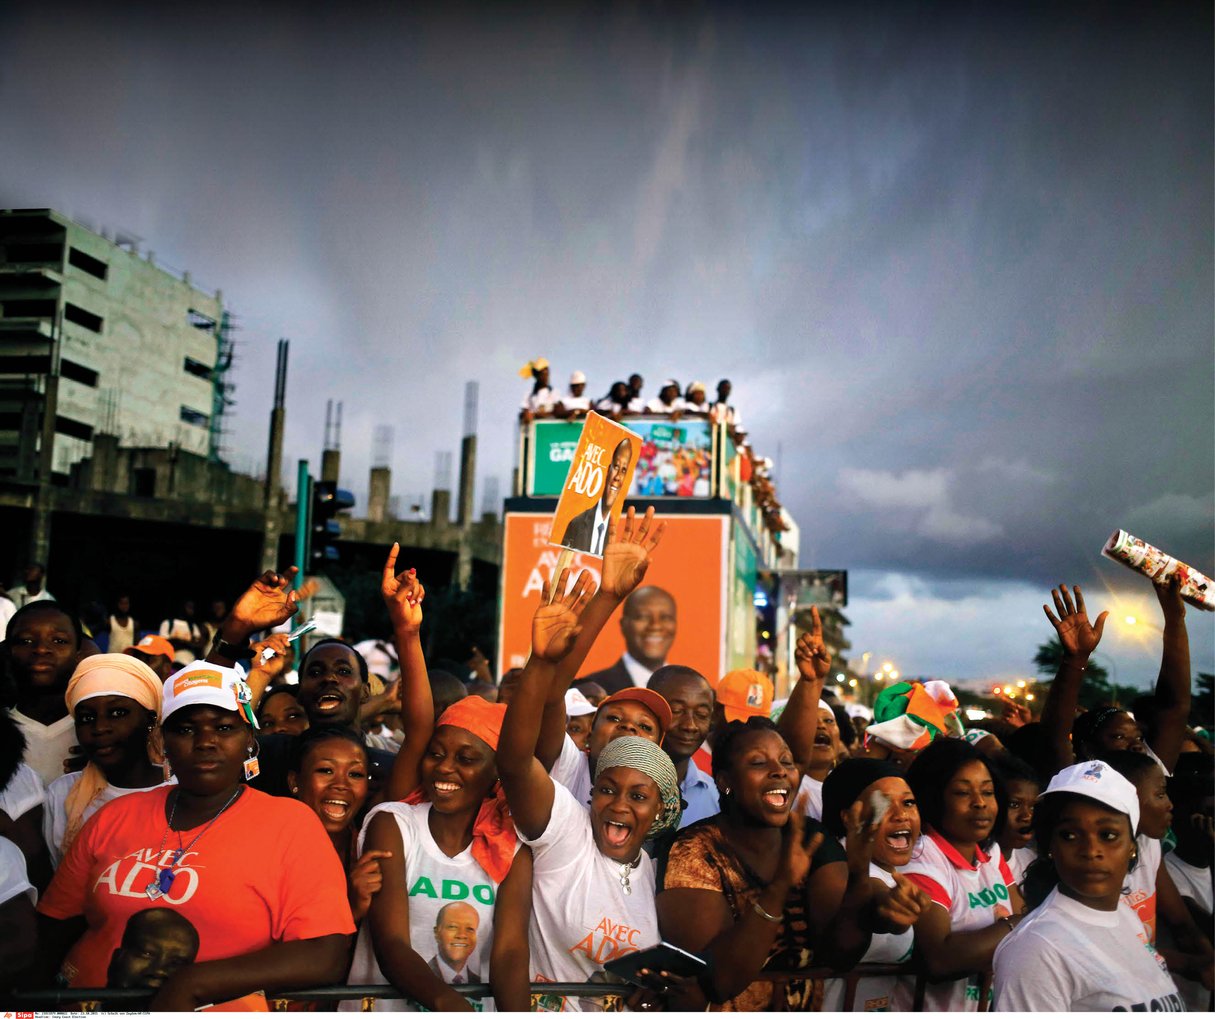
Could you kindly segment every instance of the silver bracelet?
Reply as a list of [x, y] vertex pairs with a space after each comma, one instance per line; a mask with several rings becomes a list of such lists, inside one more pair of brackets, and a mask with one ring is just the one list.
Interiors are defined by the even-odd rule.
[[753, 910], [764, 919], [770, 922], [777, 923], [782, 923], [782, 917], [770, 914], [762, 907], [757, 899], [753, 904]]

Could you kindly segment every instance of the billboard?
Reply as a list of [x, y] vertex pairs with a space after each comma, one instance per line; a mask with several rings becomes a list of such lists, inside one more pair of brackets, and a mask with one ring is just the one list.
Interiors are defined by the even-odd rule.
[[[628, 418], [626, 427], [641, 438], [642, 444], [629, 498], [708, 497], [714, 492], [712, 453], [713, 424], [706, 419], [690, 419], [673, 422], [666, 418], [650, 419]], [[534, 422], [528, 456], [530, 463], [526, 494], [537, 497], [561, 495], [581, 437], [582, 423], [539, 419]]]
[[[726, 592], [729, 574], [728, 554], [730, 517], [715, 515], [661, 515], [667, 527], [644, 583], [667, 591], [676, 603], [676, 632], [666, 662], [689, 665], [716, 683], [724, 670], [726, 645]], [[498, 650], [498, 674], [523, 665], [530, 650], [530, 626], [544, 580], [549, 578], [562, 550], [547, 544], [553, 517], [546, 513], [508, 513], [505, 520]], [[606, 625], [580, 672], [585, 674], [609, 667], [618, 661], [626, 647], [619, 608]], [[575, 552], [572, 570], [587, 568], [598, 582], [600, 558]]]

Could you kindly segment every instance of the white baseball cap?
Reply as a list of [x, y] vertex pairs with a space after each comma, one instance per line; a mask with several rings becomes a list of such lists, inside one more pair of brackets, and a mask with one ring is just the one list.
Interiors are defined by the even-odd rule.
[[200, 660], [190, 664], [165, 681], [161, 717], [162, 724], [177, 710], [196, 705], [209, 705], [242, 714], [254, 729], [258, 727], [252, 704], [251, 691], [241, 674], [235, 669]]
[[566, 716], [577, 717], [595, 713], [597, 709], [585, 696], [581, 691], [575, 688], [569, 688], [565, 694]]
[[583, 384], [587, 383], [587, 378], [584, 372], [577, 370], [571, 374], [570, 381], [570, 385]]
[[1137, 830], [1140, 817], [1140, 808], [1138, 795], [1134, 785], [1105, 762], [1097, 760], [1084, 762], [1065, 768], [1052, 777], [1046, 790], [1038, 798], [1039, 802], [1048, 795], [1063, 793], [1077, 794], [1097, 801], [1129, 816], [1132, 834]]

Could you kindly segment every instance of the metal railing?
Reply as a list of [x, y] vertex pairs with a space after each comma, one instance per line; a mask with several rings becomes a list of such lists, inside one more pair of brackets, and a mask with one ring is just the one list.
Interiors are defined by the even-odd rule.
[[[841, 978], [846, 980], [842, 1011], [853, 1011], [859, 982], [866, 977], [885, 976], [910, 976], [916, 980], [912, 1011], [922, 1011], [928, 979], [907, 965], [863, 964], [847, 972], [837, 972], [824, 968], [782, 972], [760, 972], [759, 979], [774, 983], [774, 994], [789, 981], [801, 980], [819, 984], [810, 1000], [817, 1003], [812, 1010], [822, 1010], [822, 984], [826, 979]], [[16, 992], [4, 1007], [15, 1009], [90, 1012], [129, 1004], [134, 1012], [147, 1005], [148, 991], [139, 989], [127, 990], [78, 988]], [[321, 1004], [335, 1004], [342, 1001], [359, 1000], [363, 1011], [372, 1011], [377, 999], [410, 999], [395, 988], [380, 984], [340, 985], [296, 990], [283, 997], [267, 996], [270, 1009], [277, 1011], [286, 1010], [292, 1002], [315, 1002]], [[605, 1010], [611, 1010], [612, 1000], [626, 997], [633, 990], [624, 986], [599, 983], [531, 983], [532, 996], [589, 997], [605, 999]], [[493, 993], [488, 983], [454, 985], [454, 989], [469, 998], [490, 997]], [[980, 991], [977, 1011], [986, 1012], [991, 983], [991, 972], [979, 974]]]

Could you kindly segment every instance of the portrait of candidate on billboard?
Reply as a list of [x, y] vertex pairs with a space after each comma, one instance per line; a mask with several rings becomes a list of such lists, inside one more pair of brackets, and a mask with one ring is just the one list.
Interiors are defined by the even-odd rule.
[[587, 419], [566, 479], [553, 521], [549, 543], [601, 558], [612, 520], [618, 517], [636, 465], [639, 440], [633, 433], [608, 419], [591, 412]]

